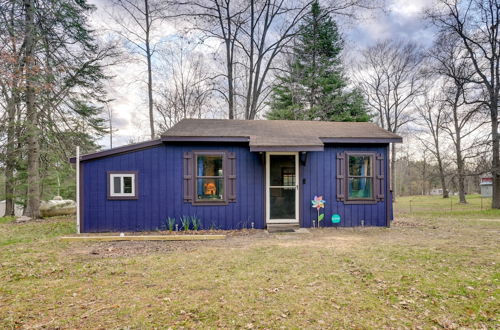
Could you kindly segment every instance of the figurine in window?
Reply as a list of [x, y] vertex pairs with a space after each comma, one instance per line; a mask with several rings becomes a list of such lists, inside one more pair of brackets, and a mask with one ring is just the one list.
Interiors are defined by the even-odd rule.
[[215, 183], [211, 182], [209, 182], [204, 185], [204, 191], [205, 195], [216, 195], [216, 187]]

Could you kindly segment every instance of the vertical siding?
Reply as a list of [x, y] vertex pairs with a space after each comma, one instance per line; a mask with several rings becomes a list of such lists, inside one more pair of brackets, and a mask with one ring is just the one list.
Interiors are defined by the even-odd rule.
[[[200, 144], [180, 144], [176, 145], [165, 145], [85, 162], [83, 226], [83, 232], [128, 231], [153, 230], [166, 228], [166, 217], [197, 216], [201, 219], [203, 228], [238, 229], [251, 226], [252, 221], [256, 228], [264, 228], [264, 199], [262, 187], [264, 183], [261, 160], [258, 154], [250, 152], [247, 145], [229, 144], [218, 146], [212, 146]], [[237, 153], [237, 202], [222, 206], [194, 206], [183, 201], [183, 163], [183, 152], [195, 150], [224, 150]], [[107, 200], [107, 171], [138, 170], [139, 200]]]
[[[83, 199], [83, 232], [128, 231], [153, 230], [166, 228], [166, 217], [197, 216], [201, 219], [203, 228], [232, 229], [249, 228], [253, 221], [255, 228], [265, 228], [264, 199], [264, 188], [265, 182], [263, 165], [260, 154], [249, 152], [248, 144], [223, 144], [216, 146], [205, 144], [169, 144], [119, 155], [84, 162]], [[338, 213], [341, 217], [341, 227], [360, 226], [362, 219], [367, 226], [386, 226], [387, 210], [392, 214], [392, 205], [385, 204], [389, 199], [387, 178], [385, 182], [386, 197], [382, 203], [363, 205], [346, 205], [336, 200], [336, 156], [338, 152], [351, 151], [370, 151], [384, 154], [385, 164], [385, 178], [389, 177], [386, 145], [368, 147], [349, 145], [326, 145], [324, 152], [308, 152], [306, 166], [301, 165], [300, 174], [301, 203], [300, 208], [301, 226], [310, 227], [317, 214], [310, 202], [314, 195], [322, 195], [326, 201], [325, 216], [322, 226], [331, 226], [331, 214]], [[195, 150], [224, 150], [236, 153], [237, 179], [237, 202], [221, 206], [194, 206], [183, 201], [183, 153]], [[139, 200], [107, 200], [107, 171], [138, 170]]]
[[315, 195], [322, 195], [326, 202], [325, 208], [321, 211], [325, 213], [325, 218], [320, 225], [325, 226], [332, 226], [331, 220], [331, 216], [336, 213], [341, 216], [341, 226], [348, 227], [357, 226], [361, 226], [361, 220], [364, 220], [366, 226], [386, 226], [386, 202], [389, 197], [387, 192], [384, 201], [373, 204], [350, 204], [346, 205], [342, 202], [338, 202], [336, 198], [336, 157], [337, 153], [349, 151], [364, 151], [375, 152], [384, 154], [385, 170], [385, 187], [384, 191], [388, 192], [387, 181], [388, 176], [387, 159], [387, 150], [385, 145], [368, 146], [344, 145], [326, 145], [323, 152], [308, 152], [306, 165], [301, 167], [302, 179], [306, 179], [306, 184], [301, 184], [303, 195], [301, 207], [301, 214], [302, 226], [307, 227], [312, 226], [312, 220], [317, 218], [317, 211], [311, 207], [311, 201]]

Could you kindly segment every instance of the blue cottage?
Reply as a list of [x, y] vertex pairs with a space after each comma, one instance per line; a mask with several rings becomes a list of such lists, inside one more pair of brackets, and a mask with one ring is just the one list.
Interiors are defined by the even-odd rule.
[[285, 224], [311, 228], [318, 214], [310, 204], [315, 195], [322, 196], [326, 203], [322, 211], [326, 216], [320, 226], [331, 226], [331, 215], [340, 214], [340, 226], [389, 226], [392, 218], [392, 199], [389, 182], [389, 167], [388, 163], [389, 143], [402, 143], [402, 138], [371, 123], [341, 122], [185, 119], [170, 129], [159, 139], [80, 156], [80, 232], [139, 231], [165, 229], [169, 217], [179, 220], [182, 216], [197, 216], [203, 229], [265, 228], [274, 224]]

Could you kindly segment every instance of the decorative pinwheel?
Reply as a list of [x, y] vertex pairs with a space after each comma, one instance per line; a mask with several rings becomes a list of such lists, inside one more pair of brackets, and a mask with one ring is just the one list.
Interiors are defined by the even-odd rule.
[[323, 200], [323, 196], [314, 196], [314, 198], [312, 201], [312, 207], [317, 209], [318, 215], [317, 221], [318, 225], [318, 227], [320, 226], [320, 222], [324, 219], [324, 214], [320, 214], [320, 209], [325, 207], [325, 200]]

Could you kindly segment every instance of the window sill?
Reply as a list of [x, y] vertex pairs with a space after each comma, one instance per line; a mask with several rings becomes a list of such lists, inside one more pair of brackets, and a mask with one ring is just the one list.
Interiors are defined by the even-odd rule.
[[138, 197], [136, 196], [108, 196], [107, 200], [138, 200]]
[[351, 204], [376, 204], [380, 201], [378, 201], [374, 199], [369, 199], [371, 200], [346, 200], [345, 199], [344, 204], [348, 205]]
[[228, 205], [228, 202], [223, 200], [219, 201], [194, 201], [190, 203], [194, 206], [221, 206]]

